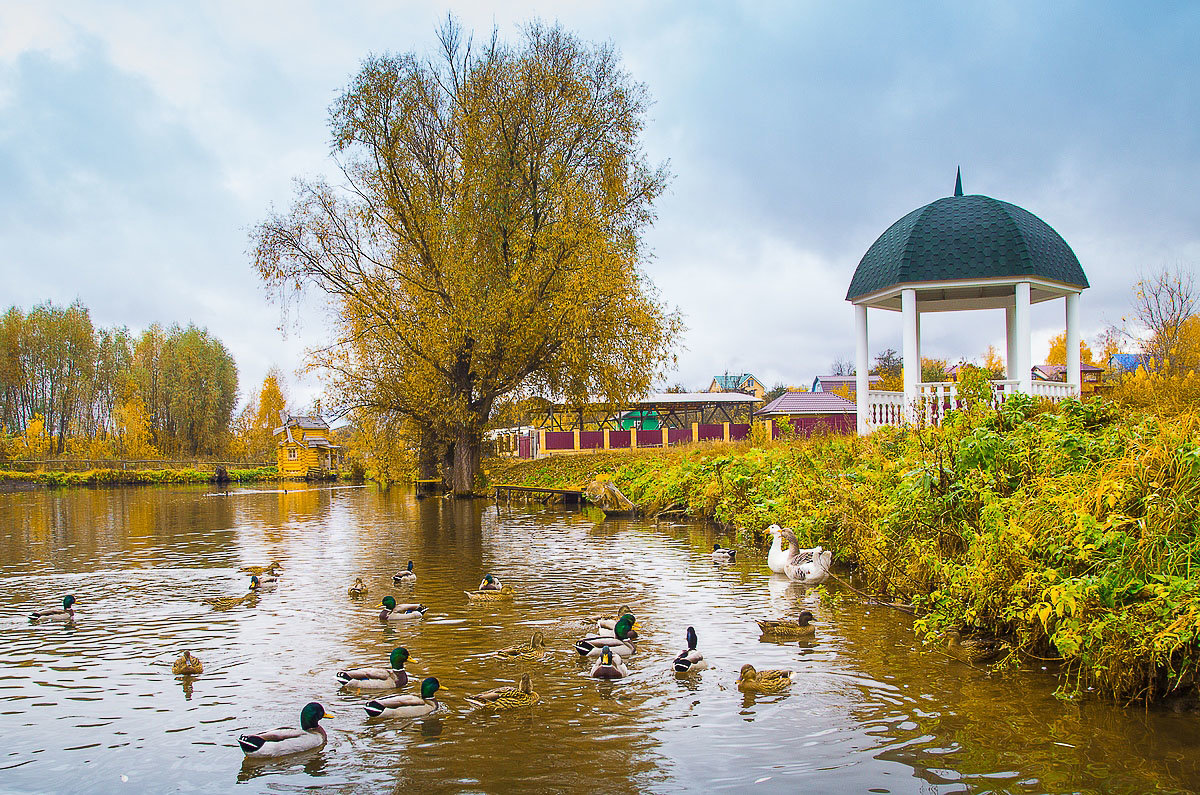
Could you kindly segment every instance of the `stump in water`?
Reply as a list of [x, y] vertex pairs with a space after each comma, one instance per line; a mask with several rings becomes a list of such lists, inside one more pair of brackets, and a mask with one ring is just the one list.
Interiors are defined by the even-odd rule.
[[221, 466], [217, 466], [211, 481], [219, 485], [224, 485], [230, 483], [231, 479], [225, 467]]
[[585, 495], [590, 502], [599, 506], [606, 514], [619, 513], [633, 514], [637, 512], [637, 508], [619, 489], [612, 481], [605, 478], [596, 478], [587, 485], [584, 491]]

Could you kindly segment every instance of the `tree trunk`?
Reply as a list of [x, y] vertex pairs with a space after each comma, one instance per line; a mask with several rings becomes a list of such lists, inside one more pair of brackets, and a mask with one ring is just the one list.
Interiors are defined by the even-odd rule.
[[475, 482], [480, 466], [481, 441], [478, 433], [465, 428], [459, 431], [458, 437], [454, 445], [453, 466], [451, 472], [451, 487], [455, 496], [470, 496], [474, 494]]
[[441, 461], [441, 475], [443, 488], [447, 490], [452, 490], [453, 481], [452, 474], [454, 467], [454, 450], [455, 446], [453, 442], [444, 442], [439, 442]]

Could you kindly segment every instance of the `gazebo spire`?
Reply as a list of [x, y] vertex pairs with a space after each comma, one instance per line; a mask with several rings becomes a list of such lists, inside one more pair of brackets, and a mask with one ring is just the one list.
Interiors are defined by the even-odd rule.
[[961, 177], [961, 167], [958, 167], [956, 177], [956, 181], [954, 193], [956, 197], [965, 195], [963, 193]]

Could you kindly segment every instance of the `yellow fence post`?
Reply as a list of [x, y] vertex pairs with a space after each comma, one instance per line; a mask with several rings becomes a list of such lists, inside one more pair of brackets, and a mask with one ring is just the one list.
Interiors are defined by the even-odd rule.
[[669, 437], [667, 428], [663, 427], [661, 430], [662, 436], [662, 447], [664, 448], [668, 447], [668, 441]]
[[692, 436], [692, 444], [698, 443], [699, 439], [698, 428], [698, 423], [694, 422], [691, 424]]
[[576, 428], [573, 432], [573, 451], [577, 452], [581, 450], [580, 443], [580, 430]]
[[730, 423], [726, 422], [723, 425], [723, 437], [725, 442], [730, 442]]
[[638, 430], [636, 424], [630, 428], [630, 449], [637, 449], [637, 434]]
[[540, 429], [537, 431], [538, 435], [538, 453], [547, 452], [545, 445], [546, 440], [545, 438], [546, 432], [544, 429]]
[[605, 428], [603, 431], [603, 447], [606, 451], [610, 449], [610, 429]]

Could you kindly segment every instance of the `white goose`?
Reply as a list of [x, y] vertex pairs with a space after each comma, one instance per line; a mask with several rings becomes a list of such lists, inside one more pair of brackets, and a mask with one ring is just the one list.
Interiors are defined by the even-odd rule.
[[782, 547], [782, 530], [778, 524], [773, 524], [767, 528], [767, 532], [771, 534], [773, 538], [771, 546], [769, 550], [767, 560], [770, 571], [780, 574], [784, 573], [784, 568], [790, 557], [793, 550], [784, 550]]
[[802, 583], [807, 586], [820, 584], [828, 578], [832, 556], [832, 552], [824, 550], [819, 546], [809, 549], [800, 549], [795, 535], [790, 529], [784, 528], [782, 532], [795, 552], [785, 565], [784, 572], [790, 580]]

